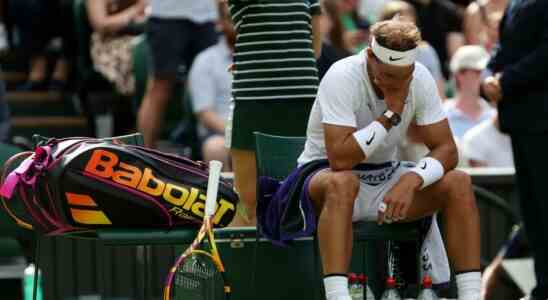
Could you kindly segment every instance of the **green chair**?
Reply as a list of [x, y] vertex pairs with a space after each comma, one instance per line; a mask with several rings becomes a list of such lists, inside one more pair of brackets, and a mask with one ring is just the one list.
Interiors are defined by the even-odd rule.
[[[375, 222], [360, 222], [354, 224], [354, 238], [356, 242], [354, 249], [353, 265], [364, 270], [369, 275], [369, 282], [378, 295], [382, 287], [384, 281], [376, 276], [380, 268], [384, 268], [387, 264], [378, 263], [382, 260], [376, 257], [377, 251], [373, 242], [382, 241], [418, 241], [420, 236], [418, 223], [406, 223], [408, 224], [397, 223], [389, 225], [378, 226]], [[296, 163], [298, 157], [304, 148], [305, 137], [292, 137], [271, 135], [258, 132], [254, 132], [256, 145], [256, 154], [257, 176], [268, 176], [280, 180], [284, 178], [297, 166]], [[417, 265], [420, 261], [420, 257], [417, 257]], [[260, 194], [260, 188], [258, 187], [257, 193]]]

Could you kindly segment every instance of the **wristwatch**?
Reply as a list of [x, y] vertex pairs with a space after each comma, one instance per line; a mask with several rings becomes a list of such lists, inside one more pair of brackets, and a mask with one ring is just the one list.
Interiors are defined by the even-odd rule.
[[394, 112], [390, 110], [386, 110], [383, 114], [390, 122], [391, 125], [393, 126], [397, 126], [401, 121], [401, 116], [397, 113]]

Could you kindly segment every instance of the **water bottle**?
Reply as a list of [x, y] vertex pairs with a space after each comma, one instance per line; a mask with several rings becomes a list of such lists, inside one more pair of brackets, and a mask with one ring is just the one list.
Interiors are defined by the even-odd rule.
[[437, 295], [435, 293], [432, 288], [432, 279], [427, 274], [423, 279], [422, 285], [422, 289], [418, 296], [417, 300], [437, 300], [439, 299]]
[[43, 300], [41, 271], [35, 272], [35, 264], [29, 264], [29, 266], [24, 270], [23, 287], [24, 300], [33, 300], [34, 283], [34, 279], [35, 273], [38, 273], [37, 289], [36, 296], [36, 300]]
[[349, 293], [352, 300], [362, 300], [363, 298], [363, 290], [358, 279], [358, 275], [354, 273], [350, 273], [348, 278], [349, 280]]
[[361, 284], [363, 290], [362, 291], [365, 296], [365, 299], [368, 300], [375, 300], [375, 297], [367, 281], [367, 276], [363, 274], [358, 275], [358, 279]]
[[396, 288], [396, 282], [394, 278], [392, 277], [388, 277], [386, 281], [386, 289], [383, 294], [381, 298], [381, 300], [400, 300], [402, 299], [398, 292]]

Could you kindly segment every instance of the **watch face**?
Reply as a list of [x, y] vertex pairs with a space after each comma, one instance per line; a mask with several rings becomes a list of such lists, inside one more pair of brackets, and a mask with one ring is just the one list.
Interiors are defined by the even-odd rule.
[[393, 126], [397, 126], [401, 121], [401, 116], [399, 114], [395, 113], [394, 113], [392, 117], [391, 116], [390, 120]]

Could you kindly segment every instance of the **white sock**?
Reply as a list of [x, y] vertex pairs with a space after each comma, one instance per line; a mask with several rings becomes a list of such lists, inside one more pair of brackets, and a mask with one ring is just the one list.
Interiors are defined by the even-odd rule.
[[467, 272], [456, 275], [456, 280], [458, 291], [458, 300], [480, 300], [481, 284], [481, 272]]
[[348, 285], [348, 279], [346, 276], [336, 275], [328, 276], [323, 279], [325, 288], [326, 300], [352, 300], [349, 294]]

